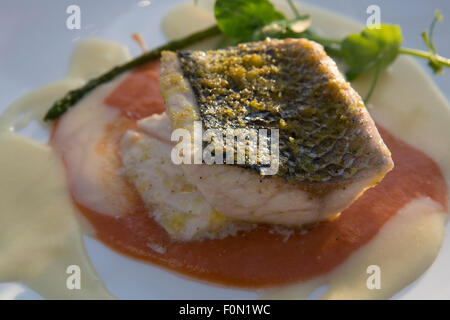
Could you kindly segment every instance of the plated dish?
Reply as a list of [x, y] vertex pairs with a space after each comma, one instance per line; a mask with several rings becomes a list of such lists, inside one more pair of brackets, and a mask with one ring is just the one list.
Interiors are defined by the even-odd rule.
[[[297, 17], [300, 29], [286, 29], [307, 36], [317, 41], [292, 36], [250, 41], [219, 38], [224, 28], [216, 2], [216, 18], [221, 29], [207, 28], [209, 42], [196, 49], [161, 50], [162, 56], [132, 66], [78, 97], [78, 89], [48, 108], [69, 90], [82, 87], [94, 75], [118, 65], [126, 65], [130, 59], [122, 45], [101, 40], [87, 40], [76, 47], [66, 79], [32, 93], [11, 106], [2, 116], [1, 144], [7, 156], [2, 157], [2, 204], [6, 222], [4, 232], [10, 259], [4, 261], [2, 279], [21, 281], [45, 297], [90, 298], [111, 298], [84, 252], [80, 230], [98, 239], [115, 251], [201, 281], [258, 292], [262, 297], [283, 298], [305, 298], [322, 284], [329, 287], [323, 298], [388, 298], [419, 277], [433, 262], [443, 241], [448, 208], [449, 152], [435, 136], [448, 137], [448, 104], [417, 65], [406, 57], [398, 57], [389, 70], [380, 70], [387, 60], [377, 60], [375, 92], [370, 72], [349, 84], [332, 58], [336, 46], [321, 45], [318, 36], [307, 33], [311, 18]], [[171, 11], [162, 21], [168, 38], [184, 38], [179, 31], [181, 16], [201, 16], [197, 30], [214, 23], [214, 17], [205, 4], [186, 3]], [[50, 143], [42, 144], [22, 137], [12, 132], [45, 115]], [[78, 265], [83, 272], [81, 291], [58, 287], [57, 282], [66, 283], [66, 267]], [[247, 148], [239, 150], [238, 141], [228, 144], [228, 129], [247, 129]], [[267, 24], [294, 13], [287, 2], [277, 3], [277, 11], [267, 2], [261, 1], [275, 17]], [[331, 14], [307, 6], [304, 11], [312, 14], [314, 23], [321, 27]], [[382, 288], [373, 288], [368, 282], [373, 268], [382, 272]], [[353, 27], [351, 23], [337, 18], [334, 24], [345, 32]], [[363, 72], [347, 61], [347, 79]], [[368, 92], [372, 109], [367, 109], [360, 95]], [[45, 101], [40, 108], [29, 108], [35, 101]], [[270, 146], [267, 154], [259, 144], [264, 141]], [[196, 128], [200, 131], [200, 144], [196, 140]], [[414, 112], [407, 108], [414, 101]], [[24, 197], [24, 186], [31, 186]], [[89, 63], [94, 56], [98, 64]]]

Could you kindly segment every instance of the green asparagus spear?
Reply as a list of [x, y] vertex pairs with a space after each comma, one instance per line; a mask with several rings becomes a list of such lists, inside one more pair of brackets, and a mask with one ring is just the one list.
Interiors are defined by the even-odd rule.
[[45, 115], [44, 120], [53, 120], [59, 117], [88, 93], [100, 85], [106, 83], [120, 74], [160, 57], [161, 52], [165, 50], [176, 50], [184, 48], [192, 44], [207, 38], [220, 34], [220, 31], [217, 25], [216, 25], [192, 34], [182, 39], [172, 41], [164, 45], [154, 49], [122, 65], [114, 67], [114, 68], [96, 78], [90, 80], [82, 87], [68, 92], [64, 97], [56, 101], [51, 108]]

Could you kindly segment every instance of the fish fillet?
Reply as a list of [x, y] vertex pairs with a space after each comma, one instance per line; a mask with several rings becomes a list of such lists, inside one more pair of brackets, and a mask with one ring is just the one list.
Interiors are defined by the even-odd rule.
[[150, 215], [166, 230], [173, 239], [184, 241], [193, 240], [199, 240], [207, 238], [223, 238], [230, 235], [234, 235], [239, 231], [253, 229], [252, 225], [238, 221], [233, 221], [216, 211], [205, 199], [195, 186], [187, 180], [181, 167], [172, 163], [170, 155], [173, 146], [170, 140], [170, 123], [166, 115], [156, 114], [137, 122], [137, 128], [126, 132], [121, 139], [119, 152], [127, 178], [133, 183], [149, 211]]
[[219, 164], [184, 164], [180, 166], [189, 182], [196, 186], [210, 204], [223, 215], [244, 221], [292, 226], [300, 226], [332, 218], [346, 208], [368, 188], [376, 185], [394, 167], [390, 152], [384, 143], [360, 96], [343, 77], [333, 60], [327, 56], [322, 46], [314, 42], [303, 39], [268, 40], [261, 42], [250, 43], [220, 50], [163, 52], [160, 80], [161, 91], [173, 129], [183, 128], [193, 133], [194, 121], [200, 121], [204, 130], [216, 129], [224, 133], [230, 128], [279, 129], [279, 169], [276, 175], [261, 175], [261, 166], [252, 164], [248, 158], [244, 164], [225, 165]]

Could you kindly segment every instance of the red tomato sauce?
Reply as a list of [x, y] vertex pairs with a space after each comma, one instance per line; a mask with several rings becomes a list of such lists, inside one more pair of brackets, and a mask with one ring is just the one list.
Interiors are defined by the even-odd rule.
[[164, 103], [159, 91], [159, 87], [158, 83], [160, 64], [159, 60], [156, 60], [136, 69], [123, 81], [119, 85], [105, 100], [106, 104], [120, 109], [125, 117], [134, 120], [138, 120], [156, 113], [162, 113], [165, 109]]
[[[98, 239], [111, 248], [126, 255], [164, 267], [171, 270], [200, 279], [233, 286], [255, 288], [274, 286], [305, 280], [326, 273], [340, 264], [356, 250], [371, 240], [385, 223], [410, 201], [420, 197], [428, 197], [438, 202], [447, 210], [447, 184], [438, 165], [427, 155], [396, 138], [383, 128], [378, 128], [385, 142], [391, 151], [395, 167], [381, 183], [365, 192], [352, 206], [343, 212], [339, 218], [331, 222], [323, 222], [305, 234], [296, 233], [284, 241], [284, 236], [270, 233], [267, 227], [259, 227], [253, 231], [220, 240], [210, 240], [187, 242], [179, 242], [171, 240], [165, 230], [149, 216], [142, 203], [137, 203], [132, 211], [118, 218], [95, 212], [77, 202], [79, 209], [96, 230]], [[110, 106], [120, 108], [125, 116], [133, 120], [139, 119], [164, 110], [157, 83], [159, 63], [152, 63], [133, 72], [106, 100]], [[150, 242], [165, 248], [165, 253], [159, 253], [148, 247]]]

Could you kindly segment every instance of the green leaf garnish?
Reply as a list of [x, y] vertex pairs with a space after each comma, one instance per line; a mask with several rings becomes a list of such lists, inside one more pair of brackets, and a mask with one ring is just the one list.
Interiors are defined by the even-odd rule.
[[402, 41], [402, 35], [400, 26], [396, 25], [392, 25], [382, 24], [379, 29], [366, 27], [360, 34], [352, 34], [343, 39], [341, 46], [341, 54], [348, 68], [346, 74], [349, 81], [353, 80], [361, 74], [373, 69], [384, 69], [394, 61], [399, 53], [399, 51]]
[[219, 27], [224, 35], [231, 38], [244, 39], [250, 39], [255, 30], [277, 20], [285, 19], [284, 15], [275, 9], [273, 5], [267, 0], [216, 0], [214, 8], [214, 13]]

